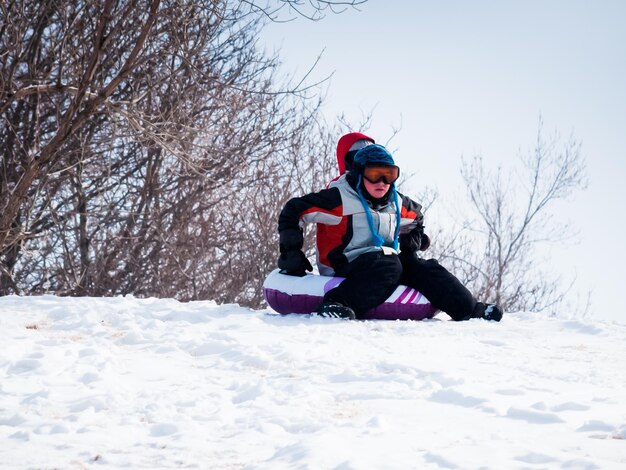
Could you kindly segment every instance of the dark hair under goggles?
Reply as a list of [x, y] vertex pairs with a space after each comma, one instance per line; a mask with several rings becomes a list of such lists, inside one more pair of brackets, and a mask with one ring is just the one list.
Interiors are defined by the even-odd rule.
[[400, 172], [399, 167], [395, 166], [388, 165], [384, 166], [366, 166], [363, 171], [363, 177], [372, 183], [377, 183], [381, 181], [387, 184], [391, 184], [395, 182], [399, 177]]

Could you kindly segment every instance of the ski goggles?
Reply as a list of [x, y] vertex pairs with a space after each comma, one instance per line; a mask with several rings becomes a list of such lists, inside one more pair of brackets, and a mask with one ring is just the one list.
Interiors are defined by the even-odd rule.
[[382, 181], [386, 184], [393, 184], [399, 177], [400, 172], [399, 167], [386, 165], [387, 166], [366, 166], [363, 171], [363, 177], [372, 183], [377, 183]]

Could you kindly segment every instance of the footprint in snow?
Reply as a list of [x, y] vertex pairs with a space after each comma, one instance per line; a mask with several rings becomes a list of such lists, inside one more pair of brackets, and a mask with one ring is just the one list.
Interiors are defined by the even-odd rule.
[[34, 430], [34, 433], [42, 435], [62, 434], [70, 432], [68, 428], [60, 424], [45, 424], [38, 427]]
[[99, 375], [95, 373], [85, 373], [80, 379], [80, 380], [83, 384], [87, 385], [99, 379]]
[[439, 390], [435, 392], [430, 396], [431, 400], [439, 403], [456, 405], [466, 407], [475, 407], [485, 402], [486, 400], [480, 398], [464, 395], [454, 390]]
[[586, 324], [578, 321], [567, 321], [563, 323], [564, 327], [584, 334], [595, 335], [599, 334], [603, 332], [603, 330], [594, 326], [590, 324]]
[[523, 395], [526, 393], [524, 391], [517, 389], [500, 389], [495, 391], [495, 393], [502, 395], [511, 396], [518, 396]]
[[435, 464], [441, 468], [454, 469], [458, 468], [458, 466], [443, 457], [439, 455], [428, 452], [423, 457], [426, 462], [429, 463]]
[[563, 420], [557, 415], [552, 413], [548, 413], [528, 410], [516, 408], [509, 408], [506, 417], [513, 419], [523, 420], [533, 424], [546, 424], [559, 423]]
[[25, 418], [18, 414], [14, 414], [12, 417], [8, 418], [0, 418], [0, 426], [3, 426], [16, 427], [26, 422]]
[[24, 441], [29, 441], [30, 439], [30, 435], [28, 432], [18, 431], [14, 433], [8, 436], [8, 437], [12, 439], [16, 439]]
[[78, 354], [80, 358], [94, 355], [98, 355], [99, 354], [97, 350], [92, 348], [84, 348], [86, 349], [81, 349]]
[[41, 361], [34, 359], [24, 359], [19, 361], [18, 361], [11, 366], [8, 371], [9, 374], [22, 374], [30, 372], [39, 369], [42, 365]]
[[486, 345], [500, 347], [508, 346], [508, 344], [506, 342], [497, 340], [482, 340], [481, 343]]
[[556, 459], [547, 455], [533, 452], [531, 452], [525, 455], [518, 457], [515, 459], [529, 464], [533, 464], [538, 465], [551, 463], [556, 461]]
[[571, 411], [585, 411], [590, 409], [590, 407], [585, 405], [573, 402], [567, 402], [551, 407], [550, 410], [554, 412]]
[[155, 437], [168, 436], [174, 434], [178, 432], [178, 426], [168, 423], [159, 423], [161, 424], [156, 424], [152, 426], [150, 432], [151, 436]]
[[36, 403], [40, 401], [40, 399], [47, 399], [49, 396], [49, 390], [43, 389], [42, 389], [37, 392], [30, 394], [24, 398], [21, 402], [22, 405], [28, 405], [32, 403]]
[[263, 393], [262, 387], [255, 385], [244, 385], [236, 390], [236, 394], [232, 399], [232, 404], [238, 404], [246, 402], [255, 400], [260, 397]]
[[587, 422], [576, 430], [578, 432], [595, 432], [599, 431], [606, 432], [611, 432], [615, 430], [615, 427], [609, 424], [602, 421], [596, 420], [587, 421]]
[[108, 408], [105, 402], [98, 398], [92, 397], [87, 398], [79, 400], [73, 404], [68, 407], [69, 411], [73, 413], [79, 413], [91, 408], [96, 412], [104, 410]]

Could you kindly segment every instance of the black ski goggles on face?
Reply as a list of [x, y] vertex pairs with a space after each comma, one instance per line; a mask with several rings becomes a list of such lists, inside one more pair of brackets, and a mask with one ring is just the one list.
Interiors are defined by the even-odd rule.
[[363, 177], [372, 183], [377, 183], [382, 181], [386, 184], [393, 184], [399, 177], [400, 172], [399, 167], [395, 166], [366, 166], [363, 171]]

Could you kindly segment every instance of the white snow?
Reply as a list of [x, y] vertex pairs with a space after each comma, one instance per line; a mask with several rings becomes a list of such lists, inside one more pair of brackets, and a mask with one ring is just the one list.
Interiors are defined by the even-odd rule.
[[424, 322], [342, 321], [294, 315], [285, 316], [210, 302], [181, 303], [171, 300], [65, 298], [47, 297], [0, 297], [0, 468], [104, 468], [387, 469], [626, 469], [626, 324], [550, 318], [534, 314], [508, 314], [500, 324], [476, 320], [460, 323], [446, 321], [445, 315]]

